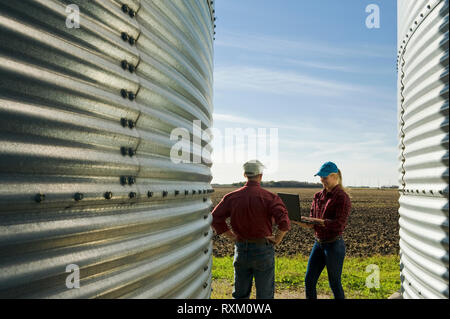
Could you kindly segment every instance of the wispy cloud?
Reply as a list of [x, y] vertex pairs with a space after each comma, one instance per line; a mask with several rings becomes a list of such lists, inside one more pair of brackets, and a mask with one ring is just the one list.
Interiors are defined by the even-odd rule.
[[224, 32], [215, 43], [216, 46], [227, 47], [249, 51], [256, 51], [260, 54], [264, 52], [280, 55], [289, 55], [293, 52], [299, 55], [312, 54], [324, 56], [357, 57], [382, 58], [391, 58], [395, 53], [395, 48], [384, 46], [364, 43], [332, 44], [329, 42], [324, 42], [308, 39], [287, 39], [277, 38], [259, 34], [240, 34]]
[[361, 66], [350, 65], [344, 63], [338, 64], [330, 62], [319, 62], [314, 59], [285, 58], [281, 61], [288, 65], [293, 66], [299, 66], [311, 69], [319, 70], [334, 71], [344, 73], [353, 73], [364, 74], [379, 75], [392, 74], [396, 71], [387, 68], [383, 69], [368, 67], [367, 65]]
[[390, 145], [386, 140], [377, 138], [365, 140], [366, 141], [346, 141], [332, 140], [328, 141], [314, 140], [300, 141], [297, 139], [285, 139], [280, 139], [280, 153], [284, 152], [293, 154], [304, 153], [304, 158], [316, 158], [327, 157], [331, 155], [337, 156], [341, 158], [348, 158], [354, 160], [372, 159], [376, 156], [382, 154], [391, 154], [395, 157], [398, 151], [396, 145]]
[[297, 120], [297, 125], [289, 125], [284, 122], [274, 121], [268, 121], [259, 119], [254, 116], [251, 118], [247, 116], [238, 115], [221, 113], [213, 113], [214, 127], [218, 123], [228, 123], [237, 124], [241, 125], [245, 127], [264, 128], [277, 128], [280, 130], [290, 130], [299, 132], [307, 132], [305, 131], [314, 132], [318, 128], [307, 123], [308, 121], [304, 118], [302, 122], [301, 119]]
[[327, 96], [341, 96], [350, 93], [371, 93], [373, 88], [348, 83], [344, 83], [312, 77], [304, 74], [293, 72], [267, 68], [259, 67], [248, 67], [231, 66], [227, 67], [218, 67], [215, 71], [215, 89], [247, 91], [249, 90], [279, 94], [301, 94]]

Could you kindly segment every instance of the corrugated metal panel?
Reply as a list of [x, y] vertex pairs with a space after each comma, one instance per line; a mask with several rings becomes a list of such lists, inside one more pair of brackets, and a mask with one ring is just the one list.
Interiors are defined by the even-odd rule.
[[449, 298], [449, 110], [448, 96], [449, 88], [449, 51], [448, 0], [416, 1], [398, 0], [398, 80], [399, 94], [398, 98], [400, 151], [400, 206], [399, 213], [402, 292], [404, 298]]
[[[176, 141], [169, 140], [173, 128], [185, 128], [193, 135], [193, 120], [201, 120], [203, 129], [211, 125], [212, 103], [214, 11], [211, 0], [182, 1], [146, 0], [32, 0], [12, 1], [0, 0], [0, 297], [89, 298], [209, 298], [211, 289], [212, 237], [210, 212], [211, 172], [208, 164], [174, 164], [170, 158], [170, 149]], [[66, 288], [66, 267], [69, 263], [80, 266], [80, 289]], [[72, 4], [78, 5], [80, 13], [80, 28], [68, 28], [66, 7]]]

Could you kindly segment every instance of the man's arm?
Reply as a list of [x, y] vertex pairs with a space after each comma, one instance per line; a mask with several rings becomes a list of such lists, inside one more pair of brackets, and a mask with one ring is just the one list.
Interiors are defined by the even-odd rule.
[[228, 207], [228, 203], [225, 196], [220, 202], [214, 209], [212, 212], [213, 221], [212, 219], [212, 226], [218, 235], [223, 235], [233, 241], [237, 240], [236, 236], [229, 228], [226, 222], [226, 218], [230, 217], [231, 213]]
[[287, 210], [283, 202], [279, 196], [275, 196], [272, 201], [270, 208], [270, 212], [274, 219], [276, 224], [278, 225], [278, 229], [275, 235], [269, 236], [265, 238], [275, 245], [280, 244], [283, 238], [290, 229], [290, 222]]
[[233, 230], [229, 230], [221, 234], [222, 235], [228, 238], [230, 241], [235, 242], [237, 241], [237, 236], [231, 231]]

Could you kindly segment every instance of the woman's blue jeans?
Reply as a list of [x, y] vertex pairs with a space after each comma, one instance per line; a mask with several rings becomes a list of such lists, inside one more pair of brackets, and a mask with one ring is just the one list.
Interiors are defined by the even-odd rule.
[[256, 299], [274, 299], [274, 273], [275, 268], [274, 255], [274, 246], [269, 243], [264, 244], [248, 243], [241, 243], [239, 242], [235, 244], [234, 267], [234, 279], [235, 283], [232, 295], [234, 299], [247, 299], [250, 297], [253, 279], [255, 277], [256, 295]]
[[327, 267], [328, 276], [330, 288], [332, 289], [335, 299], [345, 299], [345, 295], [341, 283], [341, 277], [345, 255], [345, 244], [342, 238], [330, 243], [320, 243], [316, 241], [313, 247], [309, 259], [305, 279], [306, 299], [317, 299], [316, 284], [325, 266]]

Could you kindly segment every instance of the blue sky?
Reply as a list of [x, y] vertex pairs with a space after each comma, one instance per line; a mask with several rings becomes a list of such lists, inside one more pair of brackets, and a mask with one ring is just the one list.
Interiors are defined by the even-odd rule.
[[[278, 128], [277, 164], [270, 167], [264, 176], [264, 180], [284, 180], [319, 181], [314, 175], [324, 161], [333, 161], [342, 170], [345, 185], [366, 185], [375, 186], [397, 183], [397, 166], [396, 47], [396, 1], [330, 0], [307, 1], [303, 0], [216, 0], [215, 7], [217, 19], [216, 24], [214, 87], [214, 101], [213, 128], [224, 135], [227, 128], [262, 129]], [[212, 166], [213, 183], [228, 183], [243, 180], [241, 159], [228, 162], [217, 160], [217, 155], [230, 152], [220, 138], [211, 143], [218, 152]], [[377, 4], [380, 9], [380, 28], [367, 29], [365, 21], [368, 15], [365, 10], [368, 4]]]

